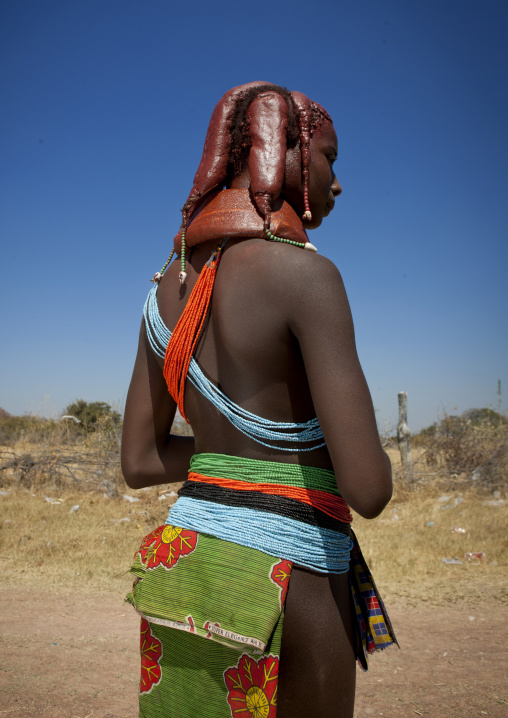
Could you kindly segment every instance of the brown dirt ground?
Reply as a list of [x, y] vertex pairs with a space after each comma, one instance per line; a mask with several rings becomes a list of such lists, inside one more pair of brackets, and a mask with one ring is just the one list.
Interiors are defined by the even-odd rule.
[[[138, 650], [138, 619], [133, 610], [124, 604], [120, 594], [64, 593], [7, 588], [0, 592], [0, 632], [2, 636], [0, 680], [0, 718], [133, 718], [137, 717]], [[506, 634], [508, 607], [493, 603], [467, 607], [465, 603], [452, 606], [391, 607], [390, 612], [402, 650], [391, 649], [371, 659], [369, 673], [358, 672], [356, 718], [379, 716], [390, 718], [425, 716], [453, 718], [476, 716], [507, 717], [508, 713], [507, 655]]]

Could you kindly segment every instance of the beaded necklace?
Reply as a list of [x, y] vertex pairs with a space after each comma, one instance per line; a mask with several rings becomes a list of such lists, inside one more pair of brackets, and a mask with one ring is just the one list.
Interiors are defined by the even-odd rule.
[[[317, 417], [302, 423], [288, 422], [278, 422], [266, 419], [244, 409], [227, 397], [221, 389], [205, 376], [195, 359], [191, 358], [187, 375], [189, 380], [198, 391], [217, 408], [220, 413], [236, 428], [244, 434], [258, 443], [269, 448], [295, 452], [309, 451], [326, 446]], [[166, 349], [172, 334], [163, 321], [158, 308], [157, 297], [158, 282], [154, 284], [149, 293], [143, 310], [147, 335], [151, 347], [157, 356], [165, 358]], [[289, 442], [292, 446], [281, 446], [280, 442]], [[309, 446], [300, 446], [300, 444], [312, 444]]]

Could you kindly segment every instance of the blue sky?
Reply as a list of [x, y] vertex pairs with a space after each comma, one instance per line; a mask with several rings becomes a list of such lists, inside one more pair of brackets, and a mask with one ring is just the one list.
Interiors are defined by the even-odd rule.
[[381, 425], [397, 421], [397, 391], [409, 392], [409, 426], [415, 430], [434, 422], [440, 413], [497, 404], [497, 380], [508, 393], [507, 279], [508, 239], [508, 86], [506, 82], [508, 5], [502, 0], [479, 3], [466, 0], [365, 0], [356, 3], [328, 0], [313, 4], [297, 0], [258, 5], [231, 2], [177, 4], [169, 0], [4, 0], [0, 5], [0, 172], [2, 259], [0, 266], [1, 313], [0, 406], [11, 412], [56, 415], [77, 397], [123, 406], [135, 355], [142, 306], [152, 276], [168, 254], [201, 152], [209, 116], [219, 97], [232, 86], [260, 79], [299, 89], [323, 104], [333, 117], [341, 149], [336, 171], [344, 190], [332, 214], [310, 240], [341, 269], [352, 306], [359, 352]]

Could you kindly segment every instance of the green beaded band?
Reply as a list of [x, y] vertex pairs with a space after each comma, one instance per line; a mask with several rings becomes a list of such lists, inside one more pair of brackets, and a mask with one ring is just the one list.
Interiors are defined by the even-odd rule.
[[301, 248], [305, 248], [305, 244], [284, 238], [278, 237], [272, 234], [268, 229], [264, 229], [265, 233], [270, 240], [282, 243], [286, 243]]

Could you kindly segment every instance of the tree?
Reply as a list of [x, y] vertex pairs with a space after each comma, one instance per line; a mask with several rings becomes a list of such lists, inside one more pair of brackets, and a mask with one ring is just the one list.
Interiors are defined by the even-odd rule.
[[94, 430], [100, 421], [109, 418], [113, 424], [119, 426], [121, 422], [121, 415], [108, 404], [104, 402], [87, 402], [81, 398], [66, 407], [64, 414], [76, 417], [81, 423], [84, 429]]

